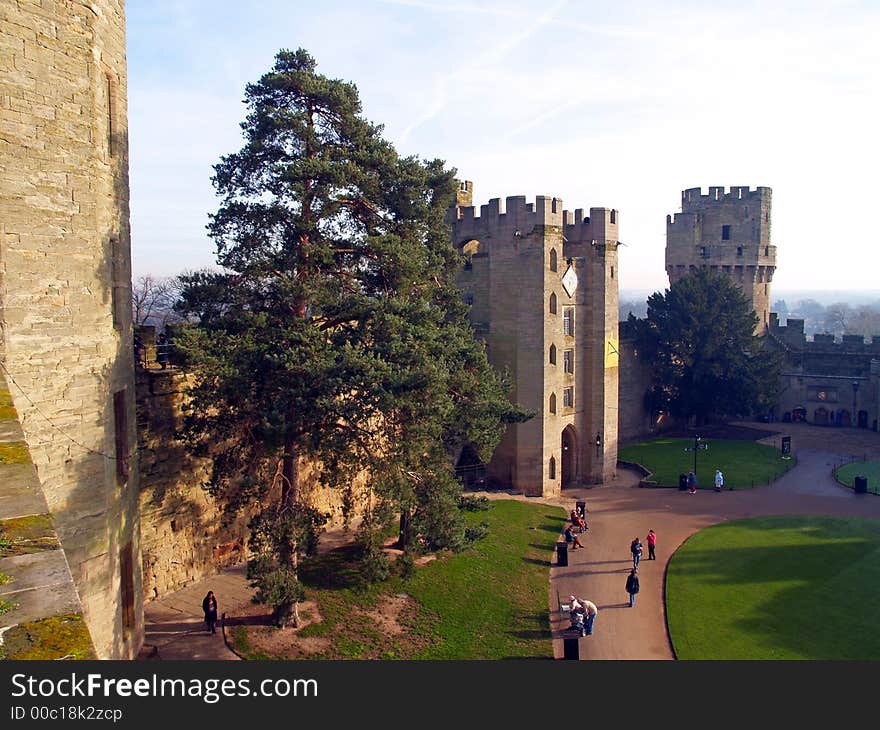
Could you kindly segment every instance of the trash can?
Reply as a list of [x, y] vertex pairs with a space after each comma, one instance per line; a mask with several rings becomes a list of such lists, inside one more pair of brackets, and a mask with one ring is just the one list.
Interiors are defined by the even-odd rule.
[[580, 633], [570, 629], [564, 632], [563, 638], [564, 660], [579, 660], [579, 643]]
[[566, 542], [562, 541], [557, 542], [557, 566], [564, 567], [568, 566], [568, 546]]
[[683, 473], [679, 475], [679, 490], [684, 491], [688, 490], [687, 475]]
[[863, 475], [859, 475], [854, 477], [854, 489], [855, 493], [867, 493], [867, 478]]
[[586, 501], [576, 501], [576, 509], [581, 516], [585, 518], [586, 514]]

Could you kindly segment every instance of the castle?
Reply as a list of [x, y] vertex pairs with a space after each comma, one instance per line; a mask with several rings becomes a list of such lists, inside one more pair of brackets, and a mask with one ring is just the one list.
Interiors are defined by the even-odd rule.
[[[81, 615], [98, 658], [132, 658], [143, 641], [134, 383], [132, 345], [125, 29], [123, 0], [57, 0], [51, 3], [5, 1], [0, 8], [0, 42], [2, 49], [0, 83], [0, 362], [10, 400], [4, 413], [3, 446], [14, 450], [20, 481], [5, 473], [0, 489], [0, 529], [14, 538], [0, 569], [12, 578], [3, 597], [13, 608], [0, 618], [3, 627]], [[37, 553], [16, 546], [15, 535], [22, 524], [39, 524], [48, 550]]]
[[763, 332], [769, 325], [770, 301], [770, 285], [776, 265], [776, 248], [770, 242], [772, 190], [766, 187], [758, 187], [753, 191], [748, 187], [731, 187], [729, 193], [722, 187], [710, 187], [708, 195], [702, 195], [701, 187], [682, 191], [682, 212], [667, 216], [666, 269], [671, 285], [698, 267], [706, 267], [731, 277], [751, 302], [758, 319], [757, 332]]
[[618, 431], [618, 211], [592, 207], [587, 218], [583, 210], [565, 211], [559, 198], [538, 196], [532, 205], [522, 196], [508, 197], [503, 205], [498, 197], [474, 211], [472, 182], [460, 182], [457, 203], [450, 213], [453, 242], [465, 260], [458, 284], [469, 305], [472, 327], [485, 343], [490, 363], [511, 376], [511, 399], [536, 413], [533, 419], [509, 428], [488, 465], [488, 480], [491, 485], [509, 487], [534, 496], [558, 495], [562, 487], [603, 482], [616, 472]]

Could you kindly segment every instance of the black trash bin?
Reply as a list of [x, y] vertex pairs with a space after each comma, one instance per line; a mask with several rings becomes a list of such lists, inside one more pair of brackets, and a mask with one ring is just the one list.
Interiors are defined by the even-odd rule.
[[561, 541], [557, 543], [557, 566], [563, 567], [568, 566], [568, 543]]
[[683, 473], [679, 475], [679, 490], [684, 491], [688, 489], [687, 475]]
[[565, 631], [563, 637], [564, 659], [569, 660], [579, 660], [579, 643], [580, 633], [570, 629]]
[[864, 475], [859, 475], [854, 477], [854, 489], [855, 493], [867, 493], [867, 479]]

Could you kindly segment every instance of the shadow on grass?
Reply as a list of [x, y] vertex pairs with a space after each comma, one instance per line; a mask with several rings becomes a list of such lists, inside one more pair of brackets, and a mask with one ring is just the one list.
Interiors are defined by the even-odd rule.
[[522, 560], [527, 563], [544, 567], [551, 567], [551, 561], [547, 560], [543, 560], [532, 558], [527, 557], [523, 557]]
[[333, 550], [327, 553], [305, 558], [299, 564], [299, 578], [303, 585], [318, 588], [337, 589], [356, 588], [359, 584], [359, 578], [356, 564], [359, 557], [359, 547], [351, 545], [347, 545]]
[[[668, 615], [671, 639], [676, 648], [693, 644], [700, 653], [687, 657], [705, 659], [786, 658], [827, 659], [880, 659], [880, 643], [874, 607], [880, 604], [880, 526], [874, 521], [842, 518], [790, 516], [738, 520], [715, 526], [694, 536], [673, 556], [667, 576]], [[717, 639], [710, 641], [693, 639], [710, 624]], [[686, 609], [682, 607], [684, 591], [688, 596]], [[724, 608], [727, 604], [739, 607], [735, 610]], [[730, 653], [735, 646], [741, 654]]]

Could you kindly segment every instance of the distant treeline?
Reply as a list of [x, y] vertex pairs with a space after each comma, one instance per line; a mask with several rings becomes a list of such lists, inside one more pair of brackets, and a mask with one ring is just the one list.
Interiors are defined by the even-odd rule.
[[[806, 298], [789, 303], [784, 299], [777, 299], [770, 309], [779, 315], [780, 324], [785, 324], [788, 318], [804, 319], [805, 334], [828, 333], [840, 337], [845, 334], [850, 334], [880, 338], [880, 299], [866, 304], [855, 304], [840, 302], [824, 305], [814, 299]], [[619, 305], [620, 321], [626, 320], [630, 314], [638, 318], [645, 318], [647, 314], [647, 300], [638, 300], [630, 298], [621, 298]]]

